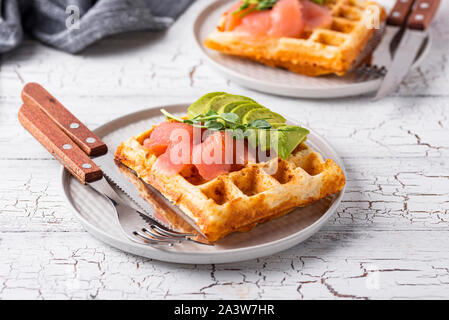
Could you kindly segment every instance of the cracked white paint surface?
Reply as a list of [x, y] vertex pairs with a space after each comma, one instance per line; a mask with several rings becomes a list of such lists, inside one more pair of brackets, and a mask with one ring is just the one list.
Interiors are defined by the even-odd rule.
[[[27, 299], [193, 299], [197, 298], [296, 299], [336, 298], [363, 299], [394, 298], [449, 298], [449, 65], [448, 2], [444, 1], [438, 17], [433, 27], [434, 43], [430, 56], [419, 69], [412, 72], [394, 95], [379, 102], [371, 102], [368, 97], [318, 101], [282, 98], [249, 91], [217, 75], [201, 57], [190, 33], [190, 23], [205, 1], [198, 1], [166, 34], [134, 33], [105, 39], [82, 54], [73, 56], [42, 46], [28, 39], [20, 49], [2, 56], [0, 62], [0, 299], [18, 298]], [[52, 92], [84, 122], [92, 128], [121, 115], [154, 105], [191, 101], [205, 92], [221, 90], [249, 95], [262, 103], [299, 120], [327, 138], [344, 159], [348, 174], [347, 191], [337, 214], [322, 230], [302, 244], [270, 257], [241, 263], [218, 265], [175, 265], [129, 255], [101, 243], [88, 234], [73, 217], [64, 203], [58, 185], [60, 165], [18, 124], [17, 116], [23, 84], [30, 81], [40, 82]]]

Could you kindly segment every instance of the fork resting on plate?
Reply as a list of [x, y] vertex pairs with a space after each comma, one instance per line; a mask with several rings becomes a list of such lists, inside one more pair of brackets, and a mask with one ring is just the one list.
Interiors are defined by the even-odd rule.
[[142, 211], [137, 210], [126, 204], [111, 186], [104, 176], [102, 171], [90, 157], [107, 157], [107, 145], [96, 135], [92, 132], [57, 100], [41, 86], [35, 83], [28, 83], [22, 91], [22, 99], [24, 103], [19, 112], [19, 121], [72, 175], [82, 183], [88, 185], [108, 200], [114, 209], [123, 233], [131, 240], [142, 244], [153, 245], [171, 245], [186, 240], [196, 241], [192, 239], [196, 234], [178, 232], [167, 227]]

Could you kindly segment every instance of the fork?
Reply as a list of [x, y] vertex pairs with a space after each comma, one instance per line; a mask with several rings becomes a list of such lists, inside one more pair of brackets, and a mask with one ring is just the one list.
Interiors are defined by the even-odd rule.
[[[351, 70], [354, 74], [354, 82], [363, 82], [368, 80], [372, 80], [384, 77], [387, 72], [387, 68], [391, 62], [395, 49], [394, 42], [399, 42], [399, 33], [391, 32], [388, 28], [390, 27], [385, 27], [381, 30], [376, 32], [372, 38], [365, 47], [355, 64], [355, 68]], [[371, 54], [375, 54], [375, 60], [378, 64], [364, 63], [359, 63], [364, 60]]]
[[19, 121], [69, 172], [83, 184], [88, 185], [108, 200], [114, 209], [123, 233], [131, 240], [142, 244], [155, 245], [171, 245], [186, 240], [196, 241], [190, 238], [196, 234], [178, 232], [170, 229], [147, 215], [127, 205], [120, 197], [105, 178], [102, 170], [89, 156], [96, 156], [97, 160], [103, 157], [109, 157], [107, 145], [72, 114], [58, 101], [42, 87], [35, 83], [29, 83], [24, 87], [22, 94], [23, 104], [19, 112]]
[[[402, 33], [395, 36], [392, 42], [390, 49], [390, 55], [384, 58], [383, 63], [378, 61], [378, 64], [363, 64], [357, 68], [354, 72], [356, 77], [354, 78], [356, 82], [361, 82], [369, 80], [373, 80], [381, 78], [384, 78], [392, 61], [392, 57], [393, 57], [402, 35]], [[416, 62], [419, 58], [426, 47], [428, 42], [428, 37], [423, 43], [419, 51], [414, 60]], [[385, 63], [386, 60], [389, 60], [389, 62]]]
[[[376, 32], [368, 43], [355, 64], [355, 81], [360, 82], [382, 78], [386, 75], [388, 69], [392, 61], [397, 48], [403, 34], [404, 25], [412, 8], [413, 4], [415, 0], [397, 0], [393, 8], [387, 17], [385, 25], [381, 30]], [[360, 61], [364, 61], [367, 56], [373, 53], [376, 64], [370, 64], [366, 63], [359, 65]]]
[[355, 75], [354, 79], [356, 83], [357, 82], [364, 82], [369, 80], [373, 80], [377, 79], [382, 78], [386, 75], [388, 69], [384, 66], [380, 67], [377, 65], [371, 65], [366, 63], [364, 64], [363, 64], [354, 71]]
[[105, 179], [103, 179], [89, 183], [92, 188], [109, 201], [115, 210], [122, 230], [129, 239], [136, 242], [154, 245], [166, 245], [171, 246], [176, 243], [179, 243], [185, 240], [195, 241], [190, 238], [195, 236], [195, 234], [179, 232], [169, 229], [150, 217], [124, 203], [111, 186]]

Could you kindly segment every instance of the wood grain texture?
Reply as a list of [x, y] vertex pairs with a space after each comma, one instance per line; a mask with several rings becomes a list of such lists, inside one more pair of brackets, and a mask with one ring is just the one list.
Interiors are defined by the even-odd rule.
[[77, 144], [68, 137], [40, 108], [35, 105], [25, 105], [20, 108], [18, 118], [23, 127], [57, 160], [76, 178], [83, 184], [96, 181], [102, 178], [103, 174], [101, 170]]
[[413, 5], [414, 1], [415, 0], [396, 0], [396, 1], [387, 18], [387, 24], [390, 25], [397, 26], [401, 26], [405, 23]]
[[410, 17], [407, 23], [408, 27], [415, 30], [426, 30], [430, 25], [440, 5], [440, 0], [417, 0], [413, 10], [410, 15]]
[[[149, 299], [241, 298], [252, 299], [316, 299], [449, 298], [449, 138], [449, 33], [449, 2], [443, 1], [430, 30], [434, 37], [432, 50], [427, 60], [417, 69], [412, 71], [394, 94], [379, 102], [371, 102], [367, 96], [336, 100], [309, 100], [281, 98], [247, 90], [219, 76], [201, 56], [192, 39], [189, 26], [198, 12], [209, 1], [198, 1], [165, 33], [133, 33], [106, 39], [73, 57], [27, 40], [21, 48], [0, 57], [0, 249], [0, 298], [122, 299], [126, 298]], [[343, 157], [347, 171], [347, 191], [336, 214], [318, 233], [302, 244], [273, 256], [241, 263], [220, 265], [173, 265], [126, 254], [95, 240], [74, 218], [64, 203], [58, 181], [60, 166], [20, 125], [17, 119], [21, 90], [26, 82], [41, 82], [62, 101], [70, 101], [70, 110], [91, 129], [113, 118], [151, 106], [191, 101], [206, 92], [222, 90], [251, 96], [259, 102], [296, 119], [325, 137]]]
[[39, 84], [30, 82], [25, 85], [22, 91], [22, 99], [25, 105], [38, 108], [41, 110], [68, 136], [89, 156], [100, 156], [107, 153], [107, 147], [102, 140], [81, 122], [52, 95], [44, 88]]

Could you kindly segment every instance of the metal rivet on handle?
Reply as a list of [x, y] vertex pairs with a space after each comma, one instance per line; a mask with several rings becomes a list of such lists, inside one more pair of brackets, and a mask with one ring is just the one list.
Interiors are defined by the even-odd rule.
[[82, 167], [86, 169], [88, 169], [92, 168], [92, 165], [88, 163], [84, 163], [83, 165], [82, 163]]
[[86, 137], [86, 142], [89, 143], [95, 143], [96, 141], [96, 139], [92, 137], [88, 137], [87, 139]]
[[422, 21], [424, 18], [425, 17], [421, 14], [417, 14], [415, 17], [415, 20], [420, 21]]
[[393, 17], [397, 18], [401, 16], [400, 12], [396, 11], [395, 10], [392, 14]]
[[72, 148], [73, 147], [69, 144], [65, 144], [61, 147], [63, 147], [63, 149], [68, 150]]
[[428, 9], [430, 7], [429, 3], [425, 2], [423, 2], [420, 4], [420, 8], [423, 9]]
[[79, 128], [80, 125], [77, 123], [75, 122], [70, 124], [70, 128], [75, 129]]
[[408, 0], [402, 0], [399, 2], [403, 3], [407, 3], [410, 1]]

